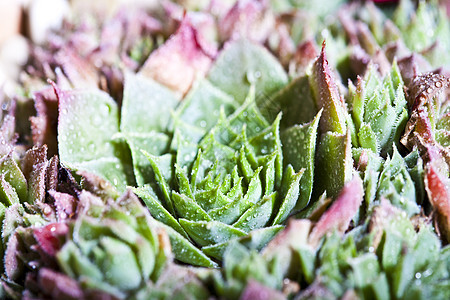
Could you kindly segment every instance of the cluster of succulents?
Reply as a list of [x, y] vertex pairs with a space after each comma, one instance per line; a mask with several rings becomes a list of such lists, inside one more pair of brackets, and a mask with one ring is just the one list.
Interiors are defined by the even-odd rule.
[[30, 45], [30, 56], [18, 81], [19, 91], [13, 98], [0, 93], [0, 217], [2, 230], [0, 251], [3, 257], [0, 297], [19, 299], [387, 299], [448, 299], [450, 295], [450, 56], [450, 12], [436, 1], [334, 1], [297, 1], [241, 0], [233, 1], [166, 1], [109, 11], [76, 9], [76, 4], [59, 29], [48, 33], [45, 42]]

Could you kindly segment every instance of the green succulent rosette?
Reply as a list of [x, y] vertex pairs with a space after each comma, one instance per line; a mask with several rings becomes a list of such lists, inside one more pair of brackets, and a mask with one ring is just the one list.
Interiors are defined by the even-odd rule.
[[8, 152], [2, 156], [1, 160], [2, 171], [0, 193], [0, 212], [1, 230], [0, 252], [3, 262], [1, 269], [1, 285], [0, 296], [15, 299], [23, 297], [27, 284], [25, 278], [32, 277], [30, 269], [35, 269], [40, 265], [40, 259], [38, 254], [24, 249], [36, 243], [31, 232], [53, 222], [64, 222], [75, 217], [78, 203], [77, 194], [80, 188], [67, 169], [60, 166], [57, 157], [47, 160], [47, 147], [35, 147], [29, 150], [19, 159], [19, 153], [15, 145], [4, 142], [2, 151], [6, 148]]
[[[289, 215], [297, 202], [299, 191], [299, 182], [303, 172], [297, 173], [289, 166], [283, 171], [281, 142], [279, 136], [279, 118], [270, 127], [257, 110], [251, 98], [229, 118], [219, 117], [219, 122], [196, 145], [182, 140], [178, 142], [177, 155], [173, 157], [167, 155], [158, 157], [148, 155], [156, 178], [157, 188], [152, 191], [145, 187], [134, 191], [147, 203], [154, 216], [166, 224], [177, 224], [173, 227], [180, 234], [200, 246], [203, 252], [219, 260], [226, 245], [233, 239], [250, 239], [256, 248], [260, 248], [280, 230], [280, 226]], [[186, 160], [186, 153], [197, 151], [192, 160]], [[164, 199], [162, 208], [157, 199]], [[249, 128], [262, 128], [253, 131]]]
[[[268, 119], [261, 113], [258, 102], [274, 94], [287, 84], [287, 76], [276, 60], [262, 47], [249, 41], [241, 39], [227, 44], [212, 65], [206, 78], [197, 80], [180, 103], [176, 94], [144, 73], [126, 73], [124, 93], [119, 122], [117, 104], [104, 93], [97, 91], [64, 91], [54, 86], [60, 105], [59, 138], [59, 150], [62, 160], [73, 169], [91, 172], [106, 179], [121, 191], [127, 186], [137, 186], [133, 191], [145, 202], [154, 218], [166, 225], [176, 259], [190, 264], [213, 267], [219, 262], [227, 245], [234, 239], [260, 250], [280, 230], [288, 216], [306, 207], [312, 196], [316, 139], [321, 113], [316, 111], [312, 118], [299, 125], [292, 120], [281, 127], [282, 114]], [[234, 70], [235, 76], [229, 76], [229, 62], [240, 60], [240, 67]], [[96, 113], [87, 104], [97, 106]], [[101, 123], [99, 131], [92, 129]]]
[[[88, 213], [77, 218], [70, 226], [67, 239], [56, 254], [57, 261], [63, 273], [79, 282], [83, 289], [97, 289], [113, 295], [118, 298], [124, 298], [143, 287], [148, 280], [156, 281], [162, 272], [171, 256], [170, 245], [167, 240], [152, 227], [151, 218], [144, 207], [140, 205], [136, 198], [129, 196], [124, 196], [116, 202], [111, 202], [106, 206], [101, 202], [97, 203], [93, 201], [87, 205]], [[82, 197], [90, 197], [86, 195]]]
[[80, 205], [77, 217], [65, 222], [49, 223], [45, 226], [18, 227], [9, 241], [6, 256], [7, 263], [6, 278], [2, 278], [6, 295], [13, 299], [34, 298], [94, 299], [101, 297], [120, 299], [165, 299], [170, 295], [177, 295], [186, 299], [206, 299], [209, 293], [194, 271], [174, 264], [169, 240], [165, 231], [159, 223], [153, 219], [137, 197], [129, 191], [116, 200], [110, 198], [105, 201], [84, 189], [79, 196]]

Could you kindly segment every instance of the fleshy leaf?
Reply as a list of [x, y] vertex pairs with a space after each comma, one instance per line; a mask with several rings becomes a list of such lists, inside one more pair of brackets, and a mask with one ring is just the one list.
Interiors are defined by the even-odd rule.
[[140, 71], [144, 76], [149, 77], [165, 85], [174, 91], [182, 95], [186, 93], [196, 79], [204, 76], [208, 71], [212, 62], [212, 58], [216, 55], [216, 50], [214, 45], [207, 41], [200, 30], [194, 26], [194, 18], [190, 14], [186, 14], [175, 34], [160, 47], [151, 54]]
[[379, 198], [383, 197], [389, 199], [394, 206], [400, 207], [408, 213], [409, 217], [420, 212], [416, 202], [416, 195], [415, 186], [410, 176], [403, 158], [400, 155], [394, 146], [393, 158], [387, 159], [383, 167], [383, 170], [380, 175], [377, 192]]
[[12, 192], [14, 192], [18, 198], [17, 200], [26, 201], [28, 200], [27, 180], [20, 169], [17, 163], [14, 159], [11, 153], [0, 158], [0, 173], [2, 178], [2, 182], [3, 190], [6, 194], [13, 196]]
[[208, 79], [216, 86], [225, 92], [234, 97], [237, 102], [243, 103], [248, 93], [250, 86], [254, 85], [258, 93], [257, 97], [265, 97], [269, 96], [277, 91], [287, 84], [288, 79], [286, 74], [282, 67], [278, 62], [265, 48], [246, 40], [240, 40], [226, 44], [217, 58], [208, 75]]
[[315, 170], [317, 170], [315, 175], [316, 189], [318, 189], [314, 192], [320, 194], [326, 191], [328, 195], [334, 198], [339, 192], [346, 182], [351, 179], [352, 171], [353, 167], [352, 163], [351, 144], [350, 133], [342, 135], [328, 132], [321, 136], [317, 149], [315, 164]]
[[191, 221], [184, 219], [179, 220], [181, 226], [185, 229], [195, 242], [202, 246], [219, 243], [229, 240], [233, 238], [242, 237], [248, 234], [244, 231], [222, 223], [215, 221]]
[[172, 228], [180, 234], [187, 237], [186, 233], [175, 218], [167, 210], [158, 199], [156, 195], [153, 191], [150, 186], [145, 186], [133, 189], [137, 196], [138, 196], [142, 199], [149, 209], [151, 214], [154, 218]]
[[323, 109], [322, 116], [319, 124], [320, 130], [323, 133], [330, 131], [342, 134], [346, 134], [346, 108], [343, 99], [340, 94], [332, 72], [328, 63], [325, 53], [325, 44], [323, 44], [321, 53], [317, 60], [315, 61], [312, 69], [312, 73], [309, 78], [310, 83], [314, 98], [318, 109]]
[[207, 256], [202, 252], [188, 240], [176, 231], [169, 226], [163, 225], [164, 230], [166, 230], [169, 237], [171, 246], [176, 259], [189, 264], [198, 266], [209, 267], [217, 267], [217, 263], [214, 262]]
[[119, 128], [118, 113], [117, 105], [109, 95], [100, 91], [62, 91], [55, 87], [59, 102], [59, 110], [60, 114], [58, 128], [59, 153], [62, 162], [72, 165], [105, 157], [114, 157], [114, 148], [111, 142], [111, 137], [118, 132]]
[[170, 90], [156, 82], [139, 74], [126, 73], [124, 87], [124, 91], [121, 115], [120, 131], [124, 133], [147, 133], [152, 131], [163, 132], [167, 129], [172, 111], [179, 102]]
[[177, 110], [178, 117], [188, 124], [196, 126], [208, 130], [216, 124], [222, 108], [225, 115], [230, 115], [237, 108], [236, 104], [232, 98], [214, 86], [207, 80], [202, 80], [196, 83], [195, 83], [188, 95], [186, 96], [181, 105]]
[[281, 138], [283, 147], [283, 157], [285, 165], [291, 164], [296, 172], [298, 172], [304, 168], [304, 172], [300, 182], [300, 189], [299, 198], [294, 210], [297, 211], [302, 209], [308, 205], [311, 195], [313, 187], [314, 167], [314, 161], [316, 150], [317, 131], [320, 118], [321, 118], [321, 110], [310, 123], [303, 125], [297, 125], [288, 129], [281, 134]]
[[250, 249], [254, 249], [260, 251], [285, 227], [281, 225], [278, 225], [254, 230], [250, 232], [246, 236], [235, 239], [230, 240], [226, 242], [213, 245], [209, 246], [202, 247], [202, 251], [207, 254], [207, 255], [217, 259], [222, 259], [226, 248], [237, 241], [238, 242]]
[[154, 177], [154, 174], [152, 170], [151, 165], [147, 158], [142, 151], [143, 151], [156, 156], [161, 155], [166, 152], [169, 147], [169, 138], [166, 134], [153, 131], [149, 131], [148, 133], [128, 133], [123, 135], [130, 149], [133, 162], [134, 173], [138, 186], [150, 183], [150, 179]]
[[302, 169], [298, 172], [296, 174], [290, 165], [285, 169], [282, 185], [281, 196], [282, 202], [276, 215], [273, 221], [273, 225], [282, 224], [292, 212], [294, 208], [298, 203], [299, 194], [300, 186], [300, 181], [304, 173], [304, 169]]
[[239, 38], [246, 38], [256, 42], [263, 43], [267, 38], [273, 25], [274, 21], [271, 11], [269, 9], [269, 2], [261, 2], [252, 0], [250, 1], [236, 1], [236, 2], [220, 21], [218, 28], [222, 40], [233, 40]]
[[109, 95], [100, 91], [82, 91], [78, 90], [62, 91], [54, 85], [55, 91], [58, 97], [59, 105], [58, 137], [59, 151], [61, 162], [76, 170], [83, 170], [90, 171], [108, 180], [122, 190], [128, 185], [134, 185], [134, 177], [130, 172], [130, 158], [122, 141], [115, 141], [111, 139], [119, 130], [117, 105]]
[[270, 97], [263, 97], [258, 100], [259, 108], [266, 119], [270, 121], [274, 120], [281, 110], [283, 117], [281, 120], [281, 128], [284, 129], [294, 125], [310, 122], [318, 112], [316, 104], [311, 91], [309, 80], [307, 76], [302, 76], [292, 80], [288, 85]]
[[337, 198], [326, 212], [322, 216], [316, 225], [313, 229], [309, 238], [309, 242], [314, 245], [318, 243], [321, 237], [327, 233], [331, 232], [333, 229], [343, 233], [347, 228], [351, 220], [358, 210], [364, 195], [363, 183], [359, 176], [360, 175], [355, 175], [351, 181], [346, 184]]
[[355, 139], [352, 144], [365, 148], [370, 149], [375, 153], [380, 153], [384, 157], [393, 152], [392, 145], [398, 146], [400, 137], [406, 124], [408, 115], [406, 108], [407, 104], [404, 93], [404, 85], [396, 61], [394, 61], [390, 71], [381, 78], [374, 64], [370, 64], [363, 80], [359, 77], [356, 88], [350, 85], [350, 97], [353, 106], [352, 113], [352, 119], [355, 125]]
[[274, 209], [275, 205], [276, 193], [265, 196], [259, 201], [245, 212], [242, 214], [238, 221], [233, 224], [233, 227], [240, 229], [244, 231], [248, 232], [256, 228], [260, 228], [266, 226], [272, 216]]
[[432, 156], [431, 161], [426, 165], [425, 178], [424, 180], [427, 193], [431, 203], [436, 210], [439, 229], [448, 241], [450, 241], [450, 205], [449, 201], [450, 197], [450, 185], [449, 172], [444, 163], [441, 157]]

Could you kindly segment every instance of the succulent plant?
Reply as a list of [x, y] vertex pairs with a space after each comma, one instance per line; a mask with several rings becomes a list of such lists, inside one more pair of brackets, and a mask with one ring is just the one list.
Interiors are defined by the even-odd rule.
[[378, 299], [392, 298], [399, 299], [414, 297], [424, 298], [428, 297], [439, 298], [445, 298], [446, 290], [431, 286], [423, 287], [424, 281], [429, 283], [430, 268], [436, 270], [434, 281], [438, 285], [446, 286], [449, 282], [447, 263], [436, 269], [436, 266], [448, 260], [448, 247], [442, 249], [439, 241], [429, 224], [420, 223], [417, 232], [408, 218], [399, 210], [393, 207], [387, 202], [382, 202], [380, 206], [376, 207], [370, 219], [369, 234], [362, 234], [363, 228], [356, 228], [346, 234], [345, 238], [341, 239], [334, 235], [327, 237], [321, 245], [317, 252], [311, 252], [311, 248], [303, 247], [299, 251], [302, 262], [307, 262], [312, 256], [316, 258], [315, 263], [305, 265], [308, 271], [304, 279], [308, 281], [314, 278], [309, 288], [302, 292], [300, 298], [315, 298], [324, 293], [330, 297], [339, 297], [344, 294], [353, 293], [360, 297], [374, 297]]
[[450, 239], [449, 131], [448, 78], [449, 20], [436, 1], [408, 1], [380, 6], [369, 1], [330, 2], [242, 0], [234, 1], [171, 1], [108, 15], [106, 21], [78, 11], [58, 31], [49, 33], [47, 43], [31, 46], [31, 56], [20, 79], [23, 90], [12, 100], [0, 95], [0, 211], [3, 263], [0, 296], [21, 299], [61, 298], [70, 299], [210, 299], [301, 299], [305, 298], [448, 299], [450, 277], [448, 243]]
[[78, 200], [77, 195], [80, 188], [68, 171], [60, 166], [57, 157], [47, 160], [46, 155], [46, 147], [36, 147], [27, 151], [22, 159], [17, 161], [15, 157], [17, 153], [11, 144], [4, 143], [5, 148], [11, 147], [9, 152], [2, 157], [2, 180], [0, 210], [0, 219], [2, 223], [2, 237], [0, 251], [4, 261], [2, 268], [2, 293], [13, 297], [23, 289], [23, 281], [29, 269], [37, 268], [39, 264], [35, 264], [36, 255], [20, 255], [23, 244], [28, 242], [31, 228], [40, 228], [51, 222], [63, 222], [76, 216]]
[[[334, 212], [323, 216], [315, 226], [308, 220], [293, 220], [267, 247], [260, 255], [236, 245], [229, 248], [230, 253], [236, 253], [233, 257], [227, 256], [221, 274], [215, 274], [217, 294], [231, 298], [237, 295], [243, 296], [257, 282], [262, 295], [272, 295], [281, 299], [293, 298], [300, 299], [336, 299], [349, 296], [361, 298], [391, 299], [428, 298], [439, 299], [448, 297], [448, 285], [450, 281], [448, 260], [449, 248], [442, 246], [427, 219], [416, 219], [412, 222], [402, 210], [394, 207], [387, 201], [383, 201], [375, 207], [367, 221], [343, 234], [336, 231], [334, 225], [341, 224], [343, 228], [347, 228], [349, 219], [341, 218], [341, 213], [348, 212], [349, 217], [356, 212], [358, 203], [351, 200], [357, 186], [362, 184], [356, 181], [346, 186], [347, 190], [340, 195], [338, 204], [329, 210]], [[254, 274], [255, 269], [247, 270], [246, 265], [251, 261], [257, 261], [260, 272]], [[236, 256], [241, 258], [240, 264], [235, 262]], [[280, 278], [285, 278], [283, 287]], [[353, 210], [348, 205], [353, 202]], [[259, 277], [262, 273], [267, 275]]]
[[[63, 91], [54, 86], [59, 100], [60, 117], [59, 126], [59, 151], [63, 162], [75, 169], [93, 172], [107, 179], [121, 191], [127, 185], [139, 185], [135, 191], [146, 203], [154, 217], [175, 230], [168, 230], [177, 259], [194, 264], [212, 266], [216, 264], [191, 244], [191, 240], [212, 257], [219, 259], [229, 239], [243, 238], [255, 229], [255, 247], [260, 248], [282, 227], [275, 226], [281, 224], [294, 209], [299, 210], [306, 206], [310, 198], [313, 167], [307, 158], [302, 162], [296, 161], [305, 152], [310, 158], [314, 156], [316, 132], [320, 115], [310, 124], [284, 132], [282, 137], [293, 143], [305, 143], [304, 149], [287, 154], [291, 160], [283, 162], [283, 151], [279, 135], [280, 116], [270, 125], [259, 112], [254, 99], [262, 94], [255, 94], [255, 89], [262, 87], [260, 92], [267, 96], [286, 83], [286, 75], [276, 61], [261, 47], [244, 40], [239, 40], [226, 45], [212, 66], [207, 78], [197, 82], [181, 103], [171, 91], [149, 78], [147, 73], [126, 75], [120, 125], [117, 127], [117, 105], [107, 95], [98, 91]], [[245, 78], [228, 76], [228, 62], [247, 56], [246, 64], [239, 70]], [[303, 167], [307, 167], [306, 194], [297, 202]], [[99, 111], [104, 112], [103, 118], [84, 103], [94, 98]], [[141, 105], [151, 105], [153, 117], [137, 108]], [[74, 127], [80, 120], [88, 118], [82, 129]], [[167, 47], [178, 41], [175, 36], [168, 41]], [[95, 131], [91, 129], [101, 124], [103, 129]], [[291, 161], [295, 162], [295, 169], [288, 166]], [[169, 113], [170, 109], [175, 110], [172, 119]], [[165, 98], [165, 106], [158, 105]], [[212, 234], [218, 230], [222, 234]]]
[[[26, 274], [23, 292], [13, 285], [9, 286], [10, 297], [43, 297], [75, 299], [81, 297], [91, 299], [102, 296], [116, 299], [150, 297], [162, 299], [172, 292], [179, 293], [190, 299], [204, 298], [208, 293], [194, 273], [182, 267], [172, 265], [172, 253], [168, 238], [164, 230], [150, 216], [147, 210], [131, 192], [124, 194], [117, 200], [110, 199], [105, 201], [86, 191], [80, 193], [80, 210], [77, 218], [64, 223], [51, 223], [43, 227], [20, 228], [17, 232], [18, 245], [15, 251], [17, 255], [35, 267]], [[165, 275], [165, 272], [178, 273], [176, 279]], [[180, 280], [186, 283], [173, 290], [172, 287]], [[18, 273], [20, 268], [13, 272]]]
[[355, 127], [355, 131], [352, 137], [352, 142], [355, 147], [360, 147], [370, 149], [375, 153], [379, 153], [384, 156], [389, 153], [391, 156], [394, 143], [398, 148], [400, 137], [408, 120], [407, 103], [404, 93], [404, 84], [398, 68], [395, 61], [390, 71], [382, 80], [372, 64], [366, 72], [364, 79], [359, 79], [356, 88], [350, 82], [350, 93], [349, 97], [352, 105], [352, 119]]

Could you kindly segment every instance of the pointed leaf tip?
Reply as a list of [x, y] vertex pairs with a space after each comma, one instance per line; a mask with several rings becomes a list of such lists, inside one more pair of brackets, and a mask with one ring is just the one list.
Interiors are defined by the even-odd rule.
[[326, 234], [336, 230], [342, 234], [347, 228], [351, 220], [356, 213], [363, 199], [364, 192], [363, 183], [359, 175], [354, 175], [353, 179], [344, 186], [338, 197], [327, 211], [322, 216], [313, 229], [309, 238], [309, 243], [313, 245], [317, 245], [321, 238]]
[[325, 41], [322, 45], [321, 53], [314, 63], [310, 77], [310, 83], [314, 98], [315, 98], [317, 108], [320, 110], [322, 108], [324, 109], [322, 118], [319, 125], [322, 132], [333, 131], [343, 134], [346, 132], [346, 108], [340, 93], [333, 74], [329, 66], [325, 49]]

